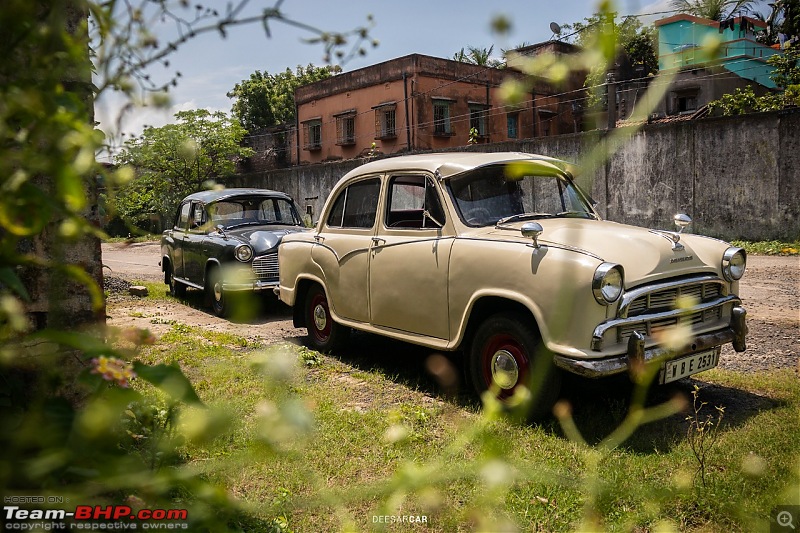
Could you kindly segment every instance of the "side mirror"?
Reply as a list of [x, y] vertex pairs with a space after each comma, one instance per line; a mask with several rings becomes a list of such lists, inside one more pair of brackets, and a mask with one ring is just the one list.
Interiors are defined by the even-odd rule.
[[542, 226], [537, 222], [529, 222], [522, 225], [521, 230], [521, 234], [525, 237], [530, 237], [533, 241], [533, 247], [538, 249], [540, 246], [538, 243], [538, 237], [542, 234], [543, 230]]
[[678, 233], [681, 233], [685, 228], [691, 224], [692, 220], [690, 216], [686, 214], [682, 213], [677, 213], [679, 214], [674, 215], [673, 220], [675, 224], [678, 228]]

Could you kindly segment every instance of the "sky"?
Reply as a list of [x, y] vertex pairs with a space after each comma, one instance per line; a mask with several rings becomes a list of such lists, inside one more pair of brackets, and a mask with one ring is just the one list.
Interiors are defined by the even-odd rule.
[[[579, 22], [596, 12], [597, 0], [496, 0], [492, 2], [472, 0], [450, 0], [389, 2], [385, 0], [285, 0], [280, 9], [287, 17], [324, 30], [343, 31], [366, 25], [368, 13], [374, 18], [369, 37], [380, 41], [376, 48], [367, 46], [367, 56], [354, 58], [341, 66], [346, 72], [413, 53], [450, 58], [463, 47], [472, 46], [487, 48], [494, 45], [495, 55], [502, 49], [545, 41], [553, 38], [550, 22], [561, 24]], [[170, 104], [166, 109], [137, 108], [125, 114], [121, 129], [115, 125], [123, 101], [118, 97], [105, 95], [96, 104], [96, 119], [107, 134], [140, 134], [145, 125], [160, 126], [173, 121], [174, 113], [181, 110], [200, 109], [229, 112], [233, 103], [225, 94], [256, 70], [274, 73], [301, 65], [325, 65], [323, 46], [302, 42], [311, 34], [274, 21], [270, 26], [271, 36], [267, 37], [260, 23], [234, 27], [224, 39], [216, 32], [199, 36], [180, 47], [170, 58], [169, 69], [156, 64], [148, 72], [156, 82], [167, 82], [178, 70], [181, 74], [179, 85], [170, 89]], [[616, 9], [621, 16], [670, 10], [669, 0], [617, 0]], [[502, 13], [513, 23], [507, 36], [499, 37], [491, 31], [491, 21]], [[174, 32], [174, 22], [151, 27], [160, 42], [166, 42]], [[274, 5], [274, 1], [250, 0], [242, 15], [254, 14]], [[200, 0], [204, 6], [224, 10], [228, 0]], [[186, 16], [194, 12], [194, 2], [190, 2]], [[667, 15], [646, 17], [647, 23]]]

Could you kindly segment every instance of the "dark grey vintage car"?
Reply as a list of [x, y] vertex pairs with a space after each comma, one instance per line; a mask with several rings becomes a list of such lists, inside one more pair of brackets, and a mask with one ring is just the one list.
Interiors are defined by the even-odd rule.
[[178, 208], [173, 228], [163, 232], [161, 243], [162, 267], [165, 282], [174, 296], [184, 296], [187, 286], [204, 290], [215, 313], [219, 316], [227, 316], [231, 310], [230, 292], [269, 290], [278, 285], [278, 245], [284, 235], [305, 230], [297, 208], [291, 197], [283, 193], [264, 189], [225, 189], [199, 192], [186, 197]]

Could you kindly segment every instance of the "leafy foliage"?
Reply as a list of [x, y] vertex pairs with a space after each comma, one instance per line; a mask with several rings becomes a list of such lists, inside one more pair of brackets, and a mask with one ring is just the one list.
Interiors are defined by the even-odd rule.
[[699, 17], [717, 21], [721, 21], [730, 16], [746, 14], [752, 4], [752, 0], [672, 0], [672, 7], [686, 13]]
[[206, 110], [179, 111], [175, 116], [178, 122], [157, 128], [148, 126], [140, 136], [126, 142], [122, 152], [117, 157], [117, 164], [132, 166], [136, 171], [137, 177], [120, 190], [116, 198], [116, 207], [121, 217], [133, 225], [142, 224], [154, 213], [166, 218], [172, 216], [180, 200], [188, 194], [201, 190], [207, 181], [230, 175], [235, 171], [236, 159], [251, 156], [253, 150], [239, 145], [246, 132], [239, 123], [220, 111], [212, 113]]
[[[635, 17], [625, 17], [619, 25], [615, 23], [617, 12], [596, 13], [580, 22], [562, 25], [563, 31], [572, 31], [574, 43], [584, 48], [595, 48], [601, 41], [601, 36], [606, 36], [604, 45], [610, 48], [607, 53], [616, 55], [618, 48], [625, 52], [632, 66], [642, 65], [644, 75], [653, 75], [658, 72], [657, 41], [655, 29], [651, 26], [645, 26]], [[597, 107], [602, 100], [605, 91], [606, 73], [610, 66], [610, 62], [600, 62], [592, 65], [587, 74], [585, 85], [589, 90], [588, 107]]]
[[232, 109], [233, 115], [247, 131], [252, 132], [256, 130], [286, 123], [293, 123], [295, 119], [295, 111], [294, 92], [297, 87], [326, 79], [341, 72], [341, 68], [337, 66], [317, 67], [310, 64], [305, 67], [298, 65], [293, 73], [288, 67], [285, 71], [275, 74], [258, 71], [251, 74], [249, 79], [238, 82], [226, 96], [235, 99]]
[[766, 61], [776, 68], [770, 76], [777, 86], [784, 88], [781, 93], [756, 96], [752, 86], [748, 86], [743, 89], [737, 88], [733, 94], [725, 94], [719, 99], [708, 103], [710, 111], [718, 109], [723, 116], [739, 115], [753, 112], [774, 111], [790, 107], [800, 106], [800, 67], [798, 63], [800, 59], [800, 45], [795, 45], [785, 49], [784, 54], [775, 54]]
[[495, 47], [493, 45], [488, 48], [469, 46], [461, 49], [453, 55], [453, 60], [464, 63], [467, 63], [479, 66], [498, 68], [502, 68], [505, 64], [503, 60], [491, 57]]
[[601, 33], [613, 35], [615, 44], [625, 51], [632, 65], [644, 65], [645, 74], [654, 74], [658, 71], [657, 44], [657, 38], [655, 30], [652, 26], [645, 26], [635, 17], [625, 17], [619, 24], [615, 23], [617, 12], [610, 12], [606, 13], [596, 13], [580, 22], [562, 25], [562, 31], [570, 31], [574, 34], [573, 39], [574, 44], [585, 48], [595, 46]]
[[[86, 269], [100, 273], [100, 257], [89, 252], [72, 263], [64, 259], [63, 249], [88, 240], [87, 250], [98, 250], [102, 233], [87, 218], [96, 207], [90, 193], [100, 180], [111, 196], [134, 176], [129, 166], [113, 171], [97, 163], [95, 155], [106, 147], [104, 133], [94, 129], [93, 98], [113, 90], [132, 100], [141, 91], [141, 102], [166, 104], [164, 90], [178, 81], [179, 73], [169, 83], [157, 87], [144, 70], [155, 63], [168, 68], [168, 57], [180, 44], [201, 33], [220, 32], [246, 22], [261, 22], [268, 31], [270, 20], [301, 26], [330, 54], [352, 45], [357, 51], [368, 34], [366, 27], [343, 33], [322, 31], [287, 18], [280, 10], [281, 1], [246, 19], [240, 15], [247, 0], [229, 2], [224, 12], [179, 0], [128, 2], [81, 0], [3, 0], [0, 4], [0, 224], [0, 485], [4, 494], [55, 495], [75, 504], [126, 504], [135, 507], [183, 507], [189, 509], [191, 531], [241, 529], [246, 512], [221, 488], [180, 464], [165, 466], [152, 458], [176, 450], [179, 443], [173, 439], [172, 413], [192, 405], [202, 422], [194, 436], [199, 440], [217, 436], [189, 379], [175, 366], [145, 364], [136, 361], [141, 345], [154, 341], [148, 333], [136, 330], [117, 332], [96, 328], [78, 332], [80, 319], [73, 313], [104, 313], [102, 293]], [[192, 162], [197, 171], [193, 179], [228, 172], [228, 141], [241, 135], [214, 117], [192, 112], [184, 116], [206, 143], [205, 150], [183, 144], [184, 162]], [[179, 29], [173, 42], [158, 43], [151, 26], [169, 20]], [[149, 403], [144, 395], [161, 397], [168, 416], [149, 419], [152, 410], [135, 408]], [[150, 443], [135, 448], [155, 453], [129, 453], [131, 440], [144, 435]], [[122, 430], [126, 419], [151, 430], [127, 434]], [[31, 283], [23, 275], [28, 268], [43, 272], [41, 283]], [[42, 328], [46, 325], [70, 324], [75, 331]], [[157, 135], [154, 130], [130, 145], [131, 149]], [[79, 309], [65, 309], [65, 299], [80, 300]], [[153, 172], [156, 161], [143, 158], [141, 167]], [[95, 298], [76, 297], [78, 283]], [[265, 524], [252, 522], [246, 529], [263, 531]], [[162, 137], [176, 150], [175, 134]], [[31, 317], [47, 316], [34, 324]], [[155, 198], [140, 198], [141, 205]]]

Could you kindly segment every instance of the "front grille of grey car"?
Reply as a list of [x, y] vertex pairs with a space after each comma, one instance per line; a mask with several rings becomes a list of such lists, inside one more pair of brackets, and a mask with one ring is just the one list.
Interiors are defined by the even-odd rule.
[[253, 260], [252, 267], [256, 278], [262, 280], [277, 280], [279, 275], [278, 262], [278, 257], [276, 253], [268, 255], [257, 257]]
[[721, 296], [722, 286], [717, 282], [700, 282], [647, 293], [635, 299], [630, 305], [627, 312], [628, 317], [661, 311], [675, 308], [679, 298], [690, 298], [696, 302], [701, 302], [718, 298]]

